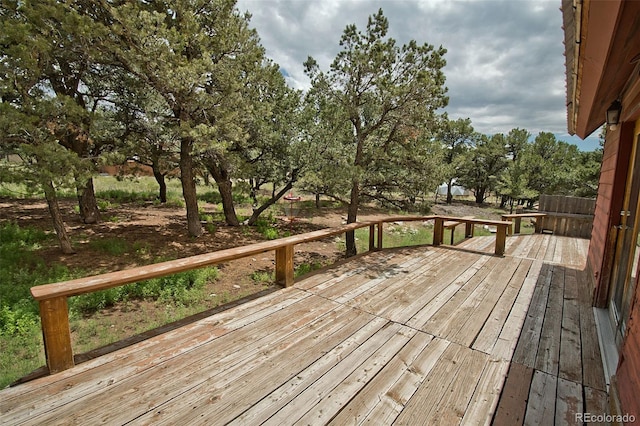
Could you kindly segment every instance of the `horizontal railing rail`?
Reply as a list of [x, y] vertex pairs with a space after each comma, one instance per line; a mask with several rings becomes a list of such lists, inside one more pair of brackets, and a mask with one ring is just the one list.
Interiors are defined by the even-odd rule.
[[511, 222], [442, 216], [398, 216], [373, 221], [359, 222], [263, 242], [218, 251], [99, 275], [32, 287], [31, 294], [39, 303], [41, 320], [47, 365], [50, 373], [62, 371], [74, 366], [69, 323], [68, 303], [67, 298], [132, 283], [214, 265], [271, 251], [275, 251], [275, 278], [277, 283], [286, 287], [292, 285], [294, 280], [293, 254], [295, 245], [314, 241], [368, 227], [369, 231], [369, 251], [380, 250], [383, 245], [383, 224], [391, 222], [434, 221], [433, 246], [441, 245], [443, 241], [444, 223], [448, 221], [456, 221], [470, 225], [482, 224], [496, 226], [495, 255], [503, 255], [505, 249], [507, 229]]

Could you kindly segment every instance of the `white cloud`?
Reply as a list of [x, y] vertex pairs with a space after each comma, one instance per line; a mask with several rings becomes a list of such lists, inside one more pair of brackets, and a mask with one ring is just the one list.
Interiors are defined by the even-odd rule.
[[310, 55], [317, 60], [322, 69], [327, 69], [339, 50], [339, 39], [346, 25], [355, 24], [361, 30], [365, 29], [367, 18], [382, 8], [389, 21], [389, 34], [401, 45], [414, 38], [418, 43], [426, 43], [447, 48], [445, 73], [449, 90], [450, 103], [446, 110], [451, 118], [470, 117], [476, 130], [489, 134], [508, 131], [515, 127], [524, 128], [536, 135], [540, 130], [566, 135], [565, 85], [562, 22], [559, 0], [238, 0], [237, 7], [242, 11], [247, 10], [254, 15], [250, 24], [257, 29], [268, 55], [288, 73], [287, 81], [293, 87], [306, 90], [310, 83], [304, 72], [303, 63]]

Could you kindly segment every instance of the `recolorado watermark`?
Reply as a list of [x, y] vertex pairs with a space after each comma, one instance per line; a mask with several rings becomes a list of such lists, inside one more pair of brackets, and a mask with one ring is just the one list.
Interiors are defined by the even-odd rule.
[[591, 423], [635, 423], [636, 417], [632, 414], [617, 415], [609, 414], [580, 413], [576, 413], [575, 418], [576, 422]]

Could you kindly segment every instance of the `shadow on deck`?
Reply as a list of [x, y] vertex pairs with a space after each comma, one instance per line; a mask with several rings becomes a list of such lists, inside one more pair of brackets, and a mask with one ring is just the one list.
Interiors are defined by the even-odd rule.
[[419, 247], [376, 252], [322, 271], [299, 281], [295, 285], [89, 361], [71, 369], [0, 392], [0, 420], [5, 424], [107, 424], [354, 424], [370, 421], [376, 424], [451, 424], [466, 423], [525, 424], [580, 424], [575, 414], [607, 412], [607, 397], [594, 320], [589, 301], [591, 292], [583, 270], [589, 241], [549, 235], [509, 237], [506, 257], [496, 257], [481, 252], [493, 248], [493, 237], [476, 237], [456, 247]]

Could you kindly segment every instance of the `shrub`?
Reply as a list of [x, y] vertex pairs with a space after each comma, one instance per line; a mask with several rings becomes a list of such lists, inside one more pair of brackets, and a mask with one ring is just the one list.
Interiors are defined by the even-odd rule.
[[264, 236], [267, 240], [271, 240], [279, 238], [279, 233], [277, 229], [273, 226], [276, 222], [276, 220], [271, 212], [268, 216], [264, 217], [260, 217], [256, 222], [256, 228], [258, 232]]
[[189, 305], [204, 299], [203, 289], [207, 283], [216, 279], [219, 271], [214, 266], [180, 273], [164, 277], [156, 278], [70, 298], [69, 303], [70, 309], [78, 313], [88, 314], [98, 310], [110, 307], [117, 303], [133, 299], [140, 299], [159, 300], [165, 302], [171, 302], [182, 305]]
[[94, 239], [89, 242], [89, 247], [95, 250], [100, 251], [112, 255], [119, 256], [129, 252], [131, 248], [129, 244], [126, 240], [119, 238], [101, 238], [99, 239]]

